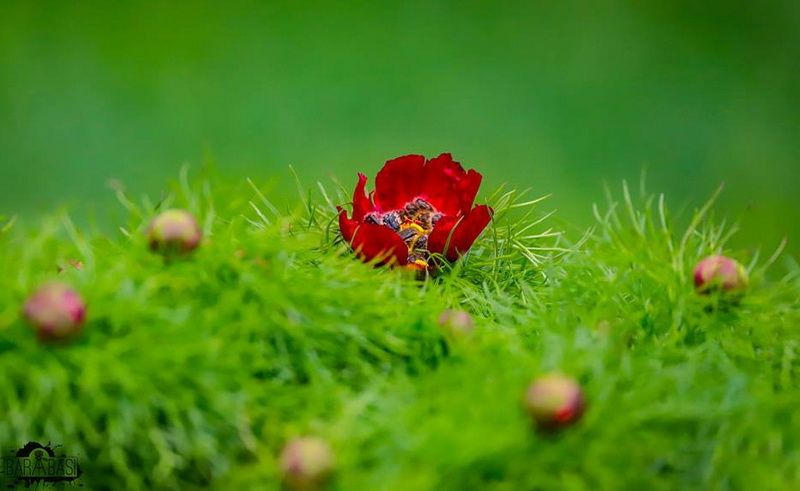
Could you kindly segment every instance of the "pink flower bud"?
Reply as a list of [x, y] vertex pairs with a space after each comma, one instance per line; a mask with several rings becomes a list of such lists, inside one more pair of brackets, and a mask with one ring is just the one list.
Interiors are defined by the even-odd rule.
[[202, 238], [202, 232], [196, 220], [192, 214], [183, 210], [174, 209], [163, 212], [154, 219], [150, 225], [147, 232], [148, 239], [151, 250], [167, 255], [176, 255], [187, 254], [198, 247]]
[[40, 339], [44, 341], [53, 341], [64, 340], [80, 333], [86, 314], [86, 308], [84, 302], [78, 293], [68, 286], [58, 283], [50, 283], [41, 287], [32, 295], [28, 298], [23, 310], [23, 314], [27, 321], [35, 328]]
[[526, 392], [525, 405], [527, 410], [539, 428], [543, 430], [554, 430], [562, 428], [580, 419], [585, 409], [585, 403], [581, 387], [573, 378], [560, 374], [552, 373], [540, 377], [533, 381]]
[[280, 457], [280, 467], [284, 482], [288, 488], [295, 490], [310, 490], [319, 489], [325, 485], [333, 472], [334, 466], [334, 458], [332, 450], [324, 440], [313, 437], [302, 437], [291, 440], [284, 448]]
[[699, 293], [705, 294], [715, 291], [731, 292], [732, 293], [743, 291], [747, 287], [749, 282], [747, 272], [743, 266], [733, 259], [721, 255], [708, 257], [699, 262], [694, 271], [694, 282], [696, 289]]
[[469, 313], [459, 310], [448, 309], [441, 314], [438, 320], [438, 324], [446, 336], [453, 337], [458, 337], [471, 334], [474, 329], [474, 322]]

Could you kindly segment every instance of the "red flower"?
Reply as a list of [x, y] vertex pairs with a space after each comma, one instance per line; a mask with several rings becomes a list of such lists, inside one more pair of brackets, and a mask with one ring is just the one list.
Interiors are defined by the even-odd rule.
[[407, 155], [388, 161], [377, 175], [374, 191], [367, 195], [366, 188], [367, 177], [360, 173], [353, 197], [353, 214], [349, 219], [346, 211], [339, 207], [339, 225], [343, 237], [364, 261], [376, 260], [378, 264], [406, 265], [421, 269], [427, 267], [430, 253], [440, 254], [453, 262], [467, 251], [491, 220], [492, 210], [487, 205], [472, 206], [483, 176], [473, 170], [466, 171], [448, 152], [430, 160], [420, 155]]

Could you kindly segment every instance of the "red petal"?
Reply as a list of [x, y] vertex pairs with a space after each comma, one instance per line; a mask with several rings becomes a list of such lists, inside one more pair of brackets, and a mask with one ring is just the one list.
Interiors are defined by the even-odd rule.
[[450, 215], [454, 215], [460, 212], [466, 215], [471, 208], [481, 182], [482, 175], [473, 170], [467, 171], [457, 162], [453, 160], [451, 154], [445, 153], [426, 162], [423, 189], [423, 195], [441, 212]]
[[451, 234], [452, 229], [459, 219], [453, 216], [445, 216], [437, 222], [428, 238], [427, 246], [429, 251], [436, 254], [443, 254], [444, 249], [449, 239], [452, 241]]
[[403, 265], [407, 264], [408, 252], [406, 245], [394, 231], [382, 226], [359, 222], [348, 218], [345, 210], [339, 208], [339, 225], [343, 237], [363, 261], [368, 262], [374, 260], [378, 260], [377, 264], [396, 264]]
[[337, 206], [340, 231], [345, 241], [349, 244], [351, 243], [354, 235], [359, 223], [358, 221], [349, 219], [345, 210], [341, 207]]
[[456, 183], [466, 173], [459, 163], [453, 161], [451, 154], [445, 153], [427, 161], [423, 178], [423, 196], [439, 211], [447, 215], [456, 215], [461, 208], [459, 196], [456, 191]]
[[367, 195], [365, 189], [367, 178], [364, 174], [360, 173], [358, 175], [358, 182], [355, 189], [353, 197], [353, 212], [352, 219], [361, 221], [367, 213], [373, 211], [374, 206]]
[[376, 177], [375, 193], [374, 197], [375, 203], [381, 210], [386, 211], [402, 208], [407, 203], [421, 194], [423, 179], [423, 169], [426, 159], [420, 155], [407, 155], [387, 161], [383, 168], [378, 173]]
[[[485, 205], [479, 205], [472, 210], [457, 222], [450, 217], [443, 218], [435, 227], [428, 240], [428, 247], [431, 252], [443, 253], [449, 261], [456, 261], [462, 254], [466, 253], [491, 220], [492, 209]], [[446, 244], [446, 252], [443, 252]]]
[[482, 175], [474, 170], [470, 169], [462, 180], [458, 182], [458, 187], [461, 200], [461, 210], [464, 215], [468, 214], [472, 207], [480, 186], [482, 179]]

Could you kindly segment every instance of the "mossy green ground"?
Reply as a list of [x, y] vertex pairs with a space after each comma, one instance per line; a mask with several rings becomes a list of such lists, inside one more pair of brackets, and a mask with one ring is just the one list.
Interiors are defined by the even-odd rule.
[[[596, 207], [597, 224], [585, 234], [557, 234], [545, 200], [504, 189], [482, 197], [496, 208], [496, 221], [461, 262], [424, 282], [405, 272], [360, 264], [337, 238], [333, 205], [348, 202], [349, 190], [333, 184], [302, 190], [295, 206], [275, 206], [247, 181], [231, 185], [201, 176], [191, 183], [183, 176], [163, 200], [134, 199], [118, 192], [131, 217], [115, 234], [78, 230], [66, 215], [0, 226], [0, 374], [0, 444], [4, 453], [32, 440], [59, 442], [67, 454], [80, 456], [85, 489], [279, 489], [276, 455], [289, 437], [312, 434], [329, 440], [336, 454], [337, 470], [331, 489], [443, 490], [488, 489], [799, 489], [800, 481], [800, 268], [789, 256], [726, 250], [729, 229], [710, 219], [713, 205], [672, 219], [662, 197], [622, 189], [618, 202]], [[82, 338], [64, 346], [42, 345], [18, 316], [22, 301], [38, 284], [54, 279], [75, 285], [89, 303], [89, 318]], [[535, 375], [554, 370], [572, 375], [583, 383], [589, 407], [582, 421], [559, 434], [547, 436], [534, 432], [521, 404], [524, 389]], [[193, 257], [168, 263], [147, 251], [144, 229], [159, 208], [183, 206], [200, 216], [207, 238]], [[722, 251], [747, 264], [752, 285], [740, 301], [694, 293], [690, 270], [700, 258]], [[459, 340], [445, 339], [435, 321], [441, 310], [454, 307], [468, 310], [477, 321], [475, 334]], [[73, 258], [84, 262], [80, 270], [67, 264]]]

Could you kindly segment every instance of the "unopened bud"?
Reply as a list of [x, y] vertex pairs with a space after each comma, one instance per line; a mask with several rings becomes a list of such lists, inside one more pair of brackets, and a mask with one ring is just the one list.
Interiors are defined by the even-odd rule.
[[312, 490], [319, 489], [325, 485], [333, 472], [334, 464], [334, 458], [333, 453], [329, 446], [324, 440], [313, 437], [303, 437], [293, 439], [284, 448], [280, 457], [280, 466], [284, 482], [291, 490]]
[[67, 285], [56, 283], [50, 283], [41, 287], [29, 297], [23, 309], [23, 314], [26, 319], [37, 332], [40, 339], [46, 341], [54, 341], [65, 340], [78, 334], [82, 329], [86, 313], [85, 303], [79, 294]]
[[148, 239], [151, 250], [167, 255], [176, 255], [187, 254], [198, 247], [202, 238], [202, 232], [196, 220], [192, 214], [183, 210], [174, 209], [163, 212], [154, 219], [150, 225], [147, 232]]
[[446, 335], [452, 337], [458, 337], [471, 334], [474, 329], [474, 322], [469, 313], [459, 310], [448, 309], [441, 313], [437, 323], [444, 333]]
[[526, 408], [538, 427], [543, 430], [554, 430], [562, 428], [580, 419], [585, 409], [584, 397], [580, 386], [576, 380], [562, 374], [552, 373], [540, 377], [533, 381], [526, 392], [525, 401]]
[[733, 259], [719, 255], [708, 257], [699, 262], [694, 271], [694, 283], [697, 291], [704, 294], [716, 291], [730, 292], [733, 293], [742, 291], [747, 288], [749, 282], [747, 272], [743, 266]]

